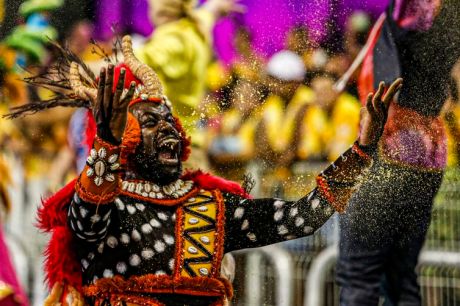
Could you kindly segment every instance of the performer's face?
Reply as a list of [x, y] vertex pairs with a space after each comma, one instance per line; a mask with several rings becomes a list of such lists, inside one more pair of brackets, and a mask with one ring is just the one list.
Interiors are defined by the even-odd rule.
[[181, 154], [181, 147], [180, 134], [175, 126], [175, 121], [168, 107], [163, 104], [148, 102], [140, 102], [135, 104], [131, 107], [130, 111], [138, 121], [141, 128], [142, 137], [142, 142], [138, 147], [135, 155], [133, 159], [136, 175], [148, 180], [152, 180], [159, 184], [163, 183], [166, 184], [178, 179], [182, 171], [182, 166], [180, 158]]

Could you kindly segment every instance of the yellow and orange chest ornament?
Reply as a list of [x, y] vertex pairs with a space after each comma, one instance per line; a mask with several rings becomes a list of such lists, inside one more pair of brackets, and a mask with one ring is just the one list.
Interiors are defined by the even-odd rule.
[[150, 182], [135, 180], [122, 180], [120, 194], [154, 205], [176, 207], [176, 216], [175, 233], [176, 241], [174, 258], [175, 266], [172, 275], [156, 275], [150, 274], [138, 276], [133, 276], [128, 279], [116, 276], [111, 279], [102, 279], [84, 289], [84, 295], [88, 297], [94, 297], [98, 300], [109, 299], [113, 302], [122, 301], [143, 305], [147, 305], [141, 296], [145, 294], [177, 294], [201, 297], [215, 297], [219, 303], [215, 305], [222, 305], [225, 300], [232, 297], [232, 286], [228, 281], [220, 276], [221, 263], [224, 253], [225, 231], [225, 206], [221, 191], [217, 189], [209, 190], [200, 188], [193, 181], [184, 179], [162, 187], [156, 185]]
[[165, 186], [159, 186], [153, 183], [134, 180], [124, 180], [121, 184], [121, 194], [138, 200], [156, 205], [176, 207], [176, 262], [174, 276], [194, 277], [195, 276], [211, 277], [219, 275], [220, 260], [223, 255], [224, 239], [224, 203], [221, 192], [217, 190], [198, 189], [191, 180], [179, 180]]

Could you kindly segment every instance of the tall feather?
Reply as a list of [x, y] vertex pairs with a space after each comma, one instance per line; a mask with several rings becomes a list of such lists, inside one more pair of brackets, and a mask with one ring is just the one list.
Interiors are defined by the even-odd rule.
[[34, 74], [30, 71], [26, 71], [33, 76], [24, 78], [24, 81], [32, 86], [45, 88], [53, 92], [54, 96], [48, 100], [34, 101], [11, 109], [11, 112], [2, 117], [11, 119], [28, 115], [44, 110], [60, 106], [69, 107], [90, 107], [89, 101], [79, 98], [72, 89], [70, 82], [70, 70], [72, 62], [76, 63], [81, 67], [80, 79], [84, 86], [95, 89], [97, 86], [96, 77], [87, 65], [76, 55], [69, 49], [53, 41], [49, 41], [49, 46], [56, 59], [49, 67], [37, 67], [39, 72]]

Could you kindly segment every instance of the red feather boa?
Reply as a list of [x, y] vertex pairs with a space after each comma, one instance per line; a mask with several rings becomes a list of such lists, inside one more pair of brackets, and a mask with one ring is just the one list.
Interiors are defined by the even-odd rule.
[[[68, 207], [75, 192], [75, 188], [76, 178], [55, 194], [42, 202], [42, 206], [38, 210], [38, 222], [37, 227], [41, 230], [52, 234], [45, 251], [45, 271], [47, 284], [50, 288], [57, 282], [72, 286], [81, 292], [82, 280], [82, 276], [79, 262], [74, 251], [73, 236], [67, 224], [67, 219]], [[192, 180], [200, 188], [210, 190], [216, 189], [248, 198], [249, 196], [239, 184], [201, 171], [196, 171], [192, 172], [187, 172], [182, 179]]]

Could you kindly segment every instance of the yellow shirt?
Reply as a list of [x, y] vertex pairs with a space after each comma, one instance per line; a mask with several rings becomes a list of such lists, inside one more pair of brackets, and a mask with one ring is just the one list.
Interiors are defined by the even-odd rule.
[[252, 158], [255, 150], [254, 145], [255, 130], [260, 119], [260, 113], [257, 109], [252, 112], [250, 116], [243, 121], [241, 113], [236, 109], [232, 108], [223, 114], [220, 120], [220, 125], [218, 129], [208, 129], [208, 150], [214, 143], [214, 141], [222, 140], [226, 138], [231, 140], [234, 145], [232, 148], [234, 151], [230, 153], [226, 152], [228, 154], [232, 154], [234, 158], [244, 159], [248, 159]]
[[293, 140], [296, 127], [295, 120], [302, 106], [312, 102], [313, 97], [313, 93], [311, 89], [305, 86], [300, 86], [291, 100], [286, 107], [285, 104], [278, 96], [271, 95], [273, 96], [268, 97], [262, 108], [262, 119], [264, 123], [267, 141], [271, 148], [274, 152], [281, 153], [286, 150]]
[[185, 18], [159, 26], [154, 32], [152, 37], [136, 54], [140, 60], [153, 68], [158, 75], [164, 87], [165, 92], [173, 106], [173, 111], [181, 120], [184, 127], [194, 143], [201, 143], [196, 132], [196, 124], [200, 117], [197, 107], [204, 97], [205, 91], [206, 71], [211, 59], [211, 50], [210, 46], [212, 25], [214, 21], [211, 13], [204, 10], [197, 10], [195, 15], [200, 23], [200, 28], [194, 20]]
[[308, 108], [301, 122], [301, 137], [297, 153], [299, 158], [304, 160], [313, 157], [327, 156], [328, 160], [333, 161], [343, 153], [358, 137], [360, 110], [361, 107], [358, 100], [349, 94], [344, 93], [336, 100], [330, 119], [325, 110], [314, 104]]

